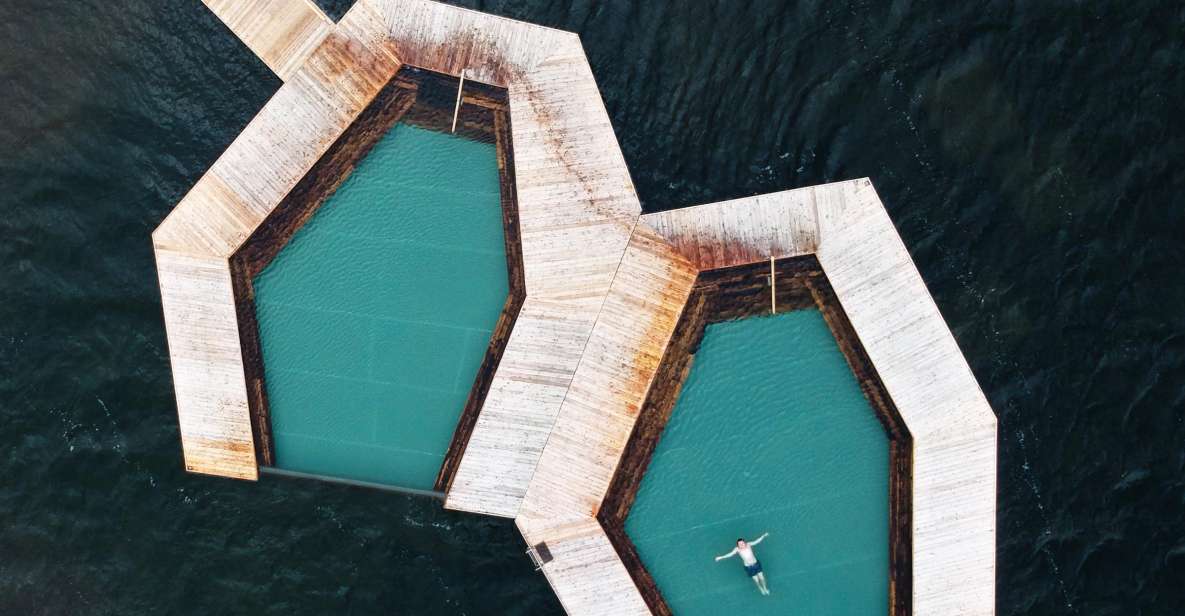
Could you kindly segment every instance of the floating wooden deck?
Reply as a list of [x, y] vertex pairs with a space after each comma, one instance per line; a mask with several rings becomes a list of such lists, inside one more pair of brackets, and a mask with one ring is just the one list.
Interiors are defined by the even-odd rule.
[[[912, 586], [910, 608], [914, 614], [993, 614], [995, 602], [996, 419], [869, 181], [864, 179], [641, 216], [636, 237], [647, 243], [660, 236], [670, 248], [647, 251], [662, 258], [647, 265], [650, 290], [628, 303], [627, 320], [634, 330], [623, 333], [619, 315], [602, 313], [581, 364], [523, 504], [518, 524], [529, 542], [548, 540], [551, 525], [597, 512], [657, 366], [656, 357], [676, 326], [664, 290], [689, 291], [688, 273], [764, 262], [769, 259], [814, 254], [913, 439], [912, 532]], [[632, 243], [622, 267], [609, 292], [610, 299], [637, 289]], [[600, 581], [603, 594], [637, 592], [635, 585], [608, 576]], [[681, 271], [682, 284], [667, 286], [662, 277]], [[596, 582], [583, 578], [570, 583], [584, 588]]]
[[186, 464], [193, 471], [254, 480], [259, 471], [250, 410], [251, 382], [245, 375], [229, 260], [405, 64], [504, 88], [508, 93], [525, 296], [447, 491], [445, 507], [514, 518], [528, 544], [546, 543], [553, 558], [541, 568], [570, 614], [644, 614], [652, 611], [597, 517], [700, 272], [813, 254], [913, 438], [911, 611], [915, 614], [994, 614], [997, 421], [870, 183], [857, 180], [641, 216], [638, 199], [580, 41], [575, 35], [423, 0], [359, 0], [336, 25], [308, 0], [204, 0], [207, 4], [285, 83], [153, 234]]

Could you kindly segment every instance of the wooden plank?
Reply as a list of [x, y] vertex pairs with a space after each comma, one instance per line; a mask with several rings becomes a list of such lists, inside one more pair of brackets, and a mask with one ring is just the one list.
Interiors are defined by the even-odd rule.
[[542, 566], [542, 570], [567, 613], [571, 615], [590, 616], [643, 616], [651, 613], [601, 526], [595, 519], [585, 518], [570, 524], [560, 524], [529, 530], [519, 525], [529, 545], [545, 542], [553, 557], [552, 561]]
[[494, 85], [507, 86], [523, 74], [530, 72], [538, 62], [553, 54], [559, 41], [577, 41], [574, 34], [426, 0], [358, 0], [338, 23], [338, 27], [372, 49], [379, 50], [404, 63], [459, 77], [461, 70], [466, 70], [466, 78]]
[[921, 439], [935, 432], [961, 431], [965, 427], [974, 431], [995, 424], [995, 418], [964, 358], [870, 182], [862, 180], [842, 184], [842, 215], [831, 217], [820, 203], [823, 239], [818, 252], [818, 259], [876, 368], [914, 436]]
[[509, 517], [516, 515], [577, 365], [597, 313], [572, 302], [533, 298], [528, 295], [521, 308], [447, 497], [445, 508]]
[[193, 256], [157, 249], [156, 257], [185, 463], [187, 471], [254, 480], [258, 477], [229, 265], [225, 259]]
[[283, 80], [287, 80], [330, 32], [333, 28], [333, 22], [310, 0], [203, 0], [207, 7], [219, 17], [231, 31]]
[[915, 614], [958, 614], [964, 616], [989, 616], [995, 613], [996, 490], [996, 430], [994, 426], [986, 426], [939, 438], [931, 436], [916, 440], [914, 453], [913, 606]]
[[325, 38], [308, 61], [270, 100], [153, 233], [156, 246], [173, 251], [229, 257], [299, 181], [398, 69], [396, 64], [378, 62], [377, 56], [337, 34]]
[[520, 510], [519, 525], [523, 529], [597, 514], [668, 343], [696, 277], [696, 269], [645, 225], [638, 225], [588, 341]]
[[654, 213], [645, 214], [642, 219], [702, 271], [750, 264], [764, 260], [802, 255], [814, 252], [818, 242], [815, 214], [815, 193], [824, 186], [799, 189]]
[[866, 179], [844, 183], [819, 202], [821, 237], [818, 258], [836, 294], [893, 401], [914, 438], [913, 519], [913, 609], [916, 614], [994, 614], [995, 603], [996, 418], [870, 182]]
[[641, 208], [622, 155], [583, 51], [576, 42], [509, 87], [512, 118], [514, 122], [514, 140], [527, 294], [599, 304], [610, 284]]
[[[582, 298], [551, 300], [528, 296], [516, 325], [449, 495], [445, 506], [491, 513], [509, 501], [523, 526], [534, 519], [552, 523], [595, 515], [665, 345], [695, 277], [695, 269], [646, 228], [639, 226], [621, 262], [612, 290], [595, 310], [589, 310]], [[642, 335], [636, 347], [623, 346], [633, 332]], [[554, 460], [540, 460], [546, 444]], [[618, 395], [623, 388], [633, 393], [632, 401]], [[537, 495], [532, 499], [527, 491], [528, 482]], [[574, 375], [584, 387], [572, 387]], [[467, 473], [467, 464], [478, 468]], [[597, 445], [594, 436], [605, 440]]]

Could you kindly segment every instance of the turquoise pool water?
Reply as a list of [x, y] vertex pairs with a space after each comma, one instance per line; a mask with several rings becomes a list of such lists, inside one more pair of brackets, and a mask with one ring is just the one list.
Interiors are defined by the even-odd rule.
[[[626, 522], [626, 530], [673, 611], [680, 616], [734, 614], [874, 615], [888, 613], [888, 440], [818, 310], [801, 311], [710, 325]], [[764, 567], [771, 596], [759, 596], [738, 557], [714, 563], [714, 557], [731, 551], [738, 537], [753, 539], [767, 531], [771, 535], [754, 550]]]
[[388, 133], [255, 281], [257, 311], [278, 468], [430, 490], [508, 293], [508, 285], [495, 146], [399, 124]]

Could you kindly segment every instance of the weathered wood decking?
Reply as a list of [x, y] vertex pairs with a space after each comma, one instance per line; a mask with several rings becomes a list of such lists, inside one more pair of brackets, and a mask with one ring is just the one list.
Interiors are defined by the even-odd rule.
[[[662, 272], [714, 269], [767, 261], [772, 250], [775, 257], [815, 254], [914, 441], [912, 501], [912, 610], [914, 614], [994, 614], [996, 474], [996, 420], [868, 179], [863, 179], [641, 216], [637, 238], [661, 237], [672, 249], [650, 251], [663, 258], [648, 264], [651, 289], [629, 303], [625, 316], [602, 313], [585, 354], [524, 502], [518, 524], [529, 541], [546, 540], [549, 525], [596, 513], [625, 442], [658, 363], [638, 359], [654, 357], [675, 327], [663, 294]], [[619, 578], [607, 576], [599, 580], [575, 579], [568, 582], [588, 593], [594, 584], [605, 594], [638, 592]], [[626, 295], [638, 284], [626, 264], [632, 262], [633, 241], [608, 297]], [[634, 328], [624, 332], [616, 320], [624, 317]]]
[[283, 80], [287, 80], [301, 65], [313, 50], [333, 30], [333, 22], [310, 0], [203, 0], [208, 8], [213, 12], [270, 68]]
[[187, 469], [253, 480], [258, 472], [228, 260], [404, 63], [508, 89], [526, 299], [521, 306], [447, 494], [448, 508], [512, 517], [529, 543], [546, 542], [554, 558], [542, 570], [571, 614], [644, 614], [650, 610], [596, 517], [699, 272], [813, 253], [913, 437], [913, 614], [994, 614], [996, 425], [994, 416], [869, 181], [856, 180], [644, 216], [581, 44], [575, 35], [423, 0], [360, 0], [334, 25], [308, 0], [204, 0], [205, 3], [286, 82], [153, 234]]

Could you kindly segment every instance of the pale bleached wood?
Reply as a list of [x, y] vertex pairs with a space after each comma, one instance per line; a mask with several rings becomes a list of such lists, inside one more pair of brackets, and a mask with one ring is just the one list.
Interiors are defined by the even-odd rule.
[[953, 429], [946, 435], [933, 434], [915, 440], [913, 475], [913, 613], [919, 615], [992, 616], [995, 612], [996, 497], [997, 493], [997, 430], [994, 422], [985, 422], [979, 427], [966, 426]]
[[670, 338], [696, 278], [697, 268], [676, 252], [643, 222], [637, 226], [599, 314], [532, 480], [519, 514], [520, 529], [596, 514], [605, 495]]
[[[865, 179], [839, 184], [843, 189], [829, 205], [819, 204], [823, 238], [817, 256], [837, 296], [893, 400], [916, 439], [932, 433], [994, 425], [995, 418], [970, 369], [870, 182]], [[840, 214], [834, 216], [826, 210], [833, 206]]]
[[574, 34], [426, 0], [358, 0], [338, 23], [339, 28], [376, 50], [382, 50], [403, 63], [455, 76], [466, 69], [467, 79], [505, 87], [533, 69], [539, 61], [553, 54], [560, 42], [579, 42]]
[[612, 127], [581, 46], [573, 39], [557, 41], [555, 53], [509, 87], [515, 159], [515, 168], [527, 292], [535, 295], [599, 303], [609, 286], [641, 208]]
[[755, 263], [770, 259], [797, 256], [814, 252], [818, 242], [815, 209], [816, 191], [831, 190], [825, 185], [762, 195], [654, 213], [644, 214], [643, 220], [702, 271]]
[[596, 315], [596, 310], [571, 302], [535, 298], [528, 296], [519, 314], [446, 499], [447, 508], [507, 517], [516, 515], [579, 360]]
[[333, 22], [310, 0], [203, 0], [207, 7], [218, 16], [237, 37], [283, 80], [287, 80], [330, 32], [333, 28]]

